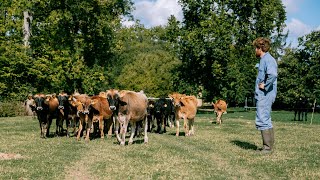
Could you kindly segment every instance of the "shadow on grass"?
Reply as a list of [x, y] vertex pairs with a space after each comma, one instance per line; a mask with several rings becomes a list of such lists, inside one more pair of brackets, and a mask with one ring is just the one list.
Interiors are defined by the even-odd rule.
[[235, 140], [231, 141], [231, 143], [238, 146], [243, 149], [250, 150], [256, 150], [258, 147], [256, 145], [246, 142], [245, 142], [238, 140]]
[[[185, 136], [185, 132], [179, 132], [179, 136]], [[176, 135], [175, 131], [174, 133], [168, 133], [168, 135], [175, 136], [176, 136]]]

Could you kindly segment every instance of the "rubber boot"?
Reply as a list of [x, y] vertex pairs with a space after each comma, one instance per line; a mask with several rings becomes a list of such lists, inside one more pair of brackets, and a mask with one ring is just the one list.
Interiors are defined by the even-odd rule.
[[273, 149], [274, 140], [274, 136], [273, 129], [272, 127], [271, 129], [263, 130], [261, 132], [263, 143], [263, 148], [259, 149], [258, 153], [271, 153]]

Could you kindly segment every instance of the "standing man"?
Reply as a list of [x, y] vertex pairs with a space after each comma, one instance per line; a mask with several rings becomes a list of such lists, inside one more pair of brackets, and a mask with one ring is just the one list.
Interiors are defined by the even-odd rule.
[[277, 91], [277, 63], [275, 59], [269, 54], [270, 44], [271, 44], [269, 38], [260, 37], [254, 40], [253, 44], [255, 48], [256, 57], [259, 57], [260, 59], [258, 70], [258, 73], [255, 86], [256, 112], [256, 128], [261, 131], [262, 138], [263, 142], [263, 148], [258, 151], [264, 153], [271, 153], [273, 148], [274, 142], [274, 136], [273, 127], [271, 119], [271, 107], [275, 100]]

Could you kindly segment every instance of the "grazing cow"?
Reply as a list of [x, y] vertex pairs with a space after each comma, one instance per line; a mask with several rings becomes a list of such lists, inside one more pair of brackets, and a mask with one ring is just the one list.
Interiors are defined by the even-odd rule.
[[184, 128], [185, 136], [195, 135], [194, 134], [194, 121], [197, 111], [197, 100], [195, 96], [187, 96], [183, 94], [175, 93], [169, 95], [173, 102], [173, 104], [175, 108], [176, 131], [176, 136], [179, 136], [179, 120], [182, 119], [184, 120]]
[[44, 138], [49, 136], [49, 132], [52, 121], [52, 120], [57, 114], [57, 110], [59, 103], [56, 97], [54, 96], [47, 96], [43, 94], [36, 94], [34, 97], [34, 105], [39, 123], [41, 132], [40, 138]]
[[71, 105], [69, 103], [69, 98], [68, 94], [64, 93], [59, 93], [59, 95], [57, 97], [59, 102], [58, 111], [57, 125], [58, 129], [58, 134], [60, 135], [64, 131], [63, 126], [63, 122], [65, 119], [66, 123], [66, 134], [68, 138], [69, 136], [69, 126], [70, 128], [69, 114], [71, 110]]
[[103, 140], [104, 136], [104, 124], [105, 120], [107, 123], [106, 123], [108, 131], [108, 135], [111, 136], [112, 134], [112, 112], [110, 109], [108, 100], [105, 92], [101, 92], [98, 96], [92, 96], [91, 99], [91, 104], [93, 115], [93, 122], [94, 122], [98, 121], [99, 123], [100, 136]]
[[130, 123], [132, 128], [131, 131], [131, 135], [129, 140], [129, 144], [133, 144], [133, 139], [135, 132], [136, 127], [136, 123], [140, 121], [144, 121], [144, 143], [148, 143], [147, 128], [148, 124], [147, 119], [147, 106], [148, 100], [146, 96], [143, 92], [137, 92], [129, 91], [123, 90], [125, 91], [120, 91], [119, 107], [118, 120], [116, 123], [116, 129], [119, 129], [119, 125], [121, 126], [120, 133], [122, 137], [121, 139], [120, 137], [117, 130], [115, 132], [117, 139], [120, 143], [120, 145], [125, 145], [125, 137], [127, 130], [127, 128], [130, 121]]
[[[298, 120], [299, 121], [305, 121], [303, 120], [307, 121], [308, 106], [309, 102], [308, 104], [308, 100], [307, 98], [303, 98], [301, 97], [297, 100], [296, 101], [294, 107], [294, 111], [295, 113], [294, 117], [294, 121]], [[298, 115], [298, 117], [296, 120], [296, 116]]]
[[173, 105], [171, 100], [169, 99], [161, 98], [155, 102], [154, 113], [155, 118], [157, 121], [157, 132], [160, 133], [166, 132], [166, 127], [168, 123], [169, 120], [171, 120], [170, 116], [172, 111]]
[[90, 137], [89, 137], [92, 126], [93, 113], [91, 110], [91, 99], [88, 95], [84, 94], [82, 94], [80, 95], [73, 96], [71, 102], [72, 106], [76, 107], [77, 109], [77, 114], [79, 117], [79, 127], [76, 140], [77, 138], [78, 142], [80, 140], [80, 136], [84, 126], [86, 131], [85, 141], [88, 142], [90, 141]]
[[212, 103], [214, 110], [214, 111], [216, 115], [216, 123], [220, 125], [222, 122], [222, 114], [226, 113], [227, 111], [227, 105], [225, 101], [220, 99], [221, 100], [217, 100], [216, 103]]

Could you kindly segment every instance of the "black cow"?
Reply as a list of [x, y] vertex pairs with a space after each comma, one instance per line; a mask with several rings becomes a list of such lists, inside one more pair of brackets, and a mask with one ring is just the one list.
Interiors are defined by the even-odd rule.
[[65, 119], [66, 123], [66, 134], [68, 138], [69, 136], [69, 126], [70, 128], [69, 114], [71, 110], [71, 106], [69, 103], [69, 96], [65, 93], [60, 93], [57, 97], [59, 102], [58, 111], [58, 117], [56, 123], [58, 129], [56, 133], [56, 134], [61, 135], [63, 132], [64, 131], [63, 126], [63, 122]]
[[57, 113], [58, 103], [59, 105], [57, 98], [53, 96], [47, 96], [43, 94], [37, 94], [34, 96], [35, 104], [35, 108], [40, 127], [41, 133], [41, 138], [44, 138], [49, 136], [49, 132], [52, 121], [52, 119], [57, 117]]
[[155, 127], [154, 118], [155, 120], [154, 115], [155, 101], [153, 100], [148, 100], [147, 114], [148, 126], [148, 130], [146, 131], [151, 132], [152, 132], [156, 126]]
[[172, 115], [173, 105], [171, 99], [161, 98], [155, 102], [154, 113], [155, 118], [157, 121], [157, 132], [160, 133], [165, 133], [166, 131], [166, 127], [168, 124], [168, 120], [172, 121]]
[[[301, 97], [297, 100], [296, 101], [294, 107], [295, 116], [294, 117], [294, 121], [298, 120], [299, 121], [305, 121], [303, 120], [307, 121], [307, 115], [309, 106], [308, 106], [309, 104], [308, 99], [304, 97]], [[296, 117], [298, 114], [298, 118]]]

